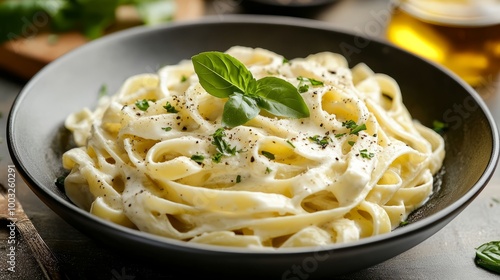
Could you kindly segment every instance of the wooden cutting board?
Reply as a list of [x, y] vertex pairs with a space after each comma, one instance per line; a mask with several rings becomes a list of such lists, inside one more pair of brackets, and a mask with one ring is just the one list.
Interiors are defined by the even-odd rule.
[[[44, 32], [41, 32], [28, 38], [24, 38], [8, 41], [0, 45], [0, 68], [22, 79], [27, 80], [31, 78], [35, 74], [46, 65], [66, 53], [88, 42], [87, 38], [79, 32], [71, 32], [56, 34], [56, 35]], [[205, 4], [203, 0], [175, 0], [176, 8], [173, 20], [178, 21], [193, 19], [200, 17], [205, 13]], [[125, 6], [117, 9], [117, 19], [116, 23], [110, 32], [113, 32], [141, 24], [141, 22], [134, 8]]]

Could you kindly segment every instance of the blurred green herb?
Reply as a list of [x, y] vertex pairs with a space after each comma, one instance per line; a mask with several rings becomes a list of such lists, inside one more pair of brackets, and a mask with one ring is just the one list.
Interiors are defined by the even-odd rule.
[[141, 18], [145, 24], [149, 25], [153, 25], [172, 20], [175, 9], [175, 4], [173, 1], [157, 0], [129, 0], [131, 4], [135, 5]]
[[116, 11], [119, 6], [124, 5], [131, 5], [135, 7], [144, 24], [154, 24], [171, 20], [175, 6], [172, 0], [21, 0], [0, 0], [0, 42], [22, 38], [28, 38], [42, 31], [61, 32], [76, 30], [81, 32], [90, 39], [94, 39], [104, 35], [105, 31], [116, 21]]
[[445, 131], [448, 127], [448, 124], [437, 120], [434, 120], [433, 123], [433, 130], [439, 133], [441, 133]]
[[47, 41], [49, 45], [55, 45], [59, 40], [59, 36], [56, 34], [51, 34], [47, 37]]
[[57, 188], [62, 191], [64, 192], [65, 188], [64, 187], [64, 182], [67, 176], [67, 174], [63, 174], [65, 175], [62, 175], [56, 178], [55, 182], [54, 182]]
[[100, 88], [99, 89], [98, 95], [99, 97], [100, 98], [104, 96], [108, 95], [108, 88], [106, 84], [102, 84]]

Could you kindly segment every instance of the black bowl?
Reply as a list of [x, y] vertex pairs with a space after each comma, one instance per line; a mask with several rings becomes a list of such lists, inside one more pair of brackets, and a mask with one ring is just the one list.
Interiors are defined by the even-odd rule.
[[[11, 155], [20, 173], [33, 191], [54, 211], [76, 228], [113, 248], [148, 258], [176, 264], [186, 263], [193, 267], [209, 271], [261, 275], [289, 278], [305, 276], [296, 274], [298, 269], [309, 276], [337, 275], [365, 268], [393, 257], [418, 244], [441, 229], [465, 208], [487, 184], [497, 164], [499, 153], [499, 143], [496, 126], [481, 98], [474, 90], [454, 75], [440, 67], [383, 42], [346, 33], [333, 29], [325, 23], [301, 19], [259, 16], [225, 16], [223, 20], [216, 17], [190, 22], [150, 28], [139, 27], [100, 39], [84, 46], [49, 65], [33, 78], [18, 96], [9, 115], [8, 126], [8, 144]], [[394, 77], [400, 85], [405, 103], [414, 117], [429, 127], [434, 120], [443, 120], [450, 125], [444, 135], [446, 146], [445, 171], [440, 180], [440, 187], [427, 203], [411, 215], [409, 224], [390, 233], [350, 243], [317, 248], [300, 248], [271, 252], [259, 252], [242, 249], [184, 243], [122, 227], [100, 219], [76, 207], [54, 183], [57, 177], [63, 174], [60, 157], [70, 143], [68, 134], [63, 127], [63, 120], [71, 113], [85, 106], [92, 107], [96, 105], [98, 90], [105, 83], [111, 91], [116, 90], [127, 77], [140, 73], [153, 72], [163, 65], [176, 63], [202, 51], [213, 50], [224, 51], [234, 45], [265, 48], [292, 58], [326, 50], [340, 53], [346, 56], [351, 66], [363, 61], [374, 70]]]

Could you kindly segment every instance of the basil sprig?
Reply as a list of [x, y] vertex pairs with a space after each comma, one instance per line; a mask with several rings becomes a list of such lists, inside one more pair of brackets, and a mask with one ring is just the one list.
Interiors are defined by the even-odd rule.
[[476, 253], [475, 262], [477, 265], [500, 274], [500, 241], [491, 241], [480, 246], [476, 249]]
[[222, 117], [222, 125], [229, 127], [234, 127], [243, 124], [252, 119], [259, 114], [261, 109], [263, 109], [276, 116], [295, 118], [302, 118], [309, 117], [309, 109], [295, 86], [285, 80], [275, 77], [266, 77], [256, 80], [246, 66], [235, 58], [228, 54], [213, 51], [215, 52], [204, 52], [192, 57], [193, 66], [202, 87], [210, 94], [216, 97], [228, 99], [224, 106]]

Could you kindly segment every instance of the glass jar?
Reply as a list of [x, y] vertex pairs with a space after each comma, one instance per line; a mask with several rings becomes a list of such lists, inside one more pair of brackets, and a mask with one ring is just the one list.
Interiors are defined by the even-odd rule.
[[495, 80], [500, 70], [500, 0], [407, 0], [398, 2], [389, 21], [386, 35], [389, 41], [403, 48], [421, 56], [441, 64], [453, 71], [467, 82], [473, 86], [480, 86], [489, 81]]

